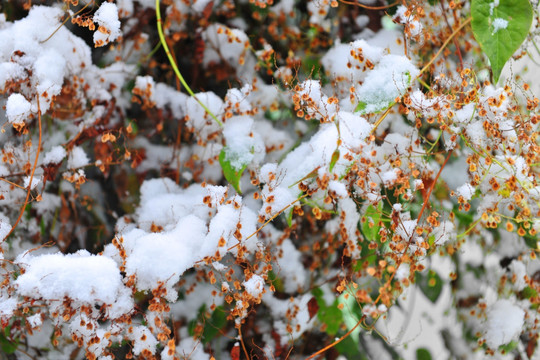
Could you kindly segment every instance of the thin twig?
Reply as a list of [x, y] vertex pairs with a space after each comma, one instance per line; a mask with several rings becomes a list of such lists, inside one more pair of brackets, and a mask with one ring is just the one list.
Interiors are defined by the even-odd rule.
[[423, 74], [433, 63], [435, 60], [446, 47], [449, 43], [454, 37], [456, 35], [467, 25], [471, 22], [471, 18], [469, 18], [465, 21], [455, 30], [453, 32], [446, 40], [438, 51], [426, 65], [421, 70], [419, 75]]
[[375, 122], [373, 127], [371, 131], [371, 134], [374, 134], [378, 127], [386, 117], [389, 113], [392, 107], [393, 106], [390, 106], [379, 119]]
[[351, 328], [348, 332], [338, 339], [333, 342], [322, 349], [313, 354], [307, 358], [305, 359], [307, 360], [311, 359], [325, 352], [329, 349], [335, 346], [345, 339], [364, 321], [366, 316], [364, 314], [361, 319], [356, 323], [354, 327]]
[[250, 358], [244, 343], [243, 336], [241, 330], [241, 325], [238, 326], [238, 330], [241, 346], [242, 344], [242, 348], [246, 357], [246, 360], [249, 360]]
[[21, 189], [25, 189], [24, 187], [8, 180], [4, 178], [0, 178], [0, 181], [3, 181], [15, 187], [17, 187]]
[[80, 14], [81, 12], [85, 10], [85, 8], [94, 3], [94, 1], [92, 1], [88, 3], [82, 8], [77, 12], [75, 14], [71, 15], [64, 20], [61, 25], [57, 27], [55, 31], [49, 36], [45, 39], [41, 41], [40, 42], [40, 43], [44, 43], [46, 42], [56, 34], [59, 30], [62, 27], [66, 24], [69, 19]]

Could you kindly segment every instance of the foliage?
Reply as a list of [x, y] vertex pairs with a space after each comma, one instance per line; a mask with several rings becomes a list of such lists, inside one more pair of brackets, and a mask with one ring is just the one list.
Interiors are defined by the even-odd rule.
[[[0, 19], [1, 162], [0, 167], [0, 262], [4, 272], [0, 290], [0, 353], [42, 359], [163, 359], [352, 358], [356, 359], [403, 358], [432, 359], [432, 355], [521, 358], [537, 356], [540, 291], [539, 243], [540, 189], [539, 102], [530, 85], [503, 69], [526, 55], [538, 33], [536, 2], [525, 0], [418, 1], [274, 0], [194, 0], [91, 2], [4, 2]], [[425, 303], [426, 313], [445, 302], [452, 305], [443, 316], [448, 317], [433, 335], [439, 346], [401, 337], [412, 319], [406, 317], [398, 332], [385, 326], [407, 310], [412, 293]]]

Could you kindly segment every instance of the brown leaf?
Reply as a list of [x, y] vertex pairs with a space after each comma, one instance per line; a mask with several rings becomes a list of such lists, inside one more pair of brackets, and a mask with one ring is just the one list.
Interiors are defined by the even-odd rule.
[[307, 305], [308, 305], [308, 309], [310, 320], [316, 315], [319, 309], [319, 306], [317, 301], [315, 297], [312, 297], [309, 301]]
[[528, 342], [526, 350], [526, 353], [529, 358], [532, 358], [533, 355], [537, 346], [537, 338], [535, 337], [531, 337]]

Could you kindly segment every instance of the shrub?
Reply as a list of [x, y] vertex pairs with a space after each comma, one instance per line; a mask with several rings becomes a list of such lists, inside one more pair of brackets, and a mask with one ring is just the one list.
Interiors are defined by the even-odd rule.
[[[455, 358], [469, 353], [531, 357], [536, 353], [540, 279], [537, 259], [540, 207], [538, 121], [538, 100], [520, 76], [500, 76], [506, 62], [524, 56], [537, 33], [536, 14], [528, 0], [414, 1], [387, 3], [380, 1], [208, 0], [142, 1], [123, 0], [115, 2], [4, 2], [0, 23], [0, 86], [3, 118], [0, 175], [0, 227], [3, 279], [0, 289], [0, 347], [4, 353], [39, 358], [129, 359], [302, 358], [397, 358], [404, 350], [379, 327], [408, 288], [417, 288], [434, 304], [450, 288], [454, 328], [441, 329], [447, 353]], [[418, 348], [417, 358], [431, 358], [429, 350]]]

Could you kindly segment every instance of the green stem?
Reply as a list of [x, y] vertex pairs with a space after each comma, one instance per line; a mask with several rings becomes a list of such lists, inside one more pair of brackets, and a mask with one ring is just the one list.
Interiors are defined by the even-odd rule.
[[141, 62], [142, 63], [146, 62], [158, 51], [161, 46], [161, 42], [157, 44], [147, 56], [145, 56]]
[[222, 127], [223, 123], [208, 109], [208, 107], [199, 100], [186, 82], [178, 68], [172, 56], [168, 46], [166, 42], [163, 30], [162, 23], [160, 8], [160, 0], [156, 0], [156, 8], [157, 28], [161, 44], [163, 47], [166, 53], [170, 63], [176, 75], [190, 96], [192, 96], [213, 119]]
[[463, 233], [462, 234], [458, 234], [457, 237], [458, 239], [465, 236], [475, 228], [477, 224], [481, 221], [481, 218], [479, 218]]

